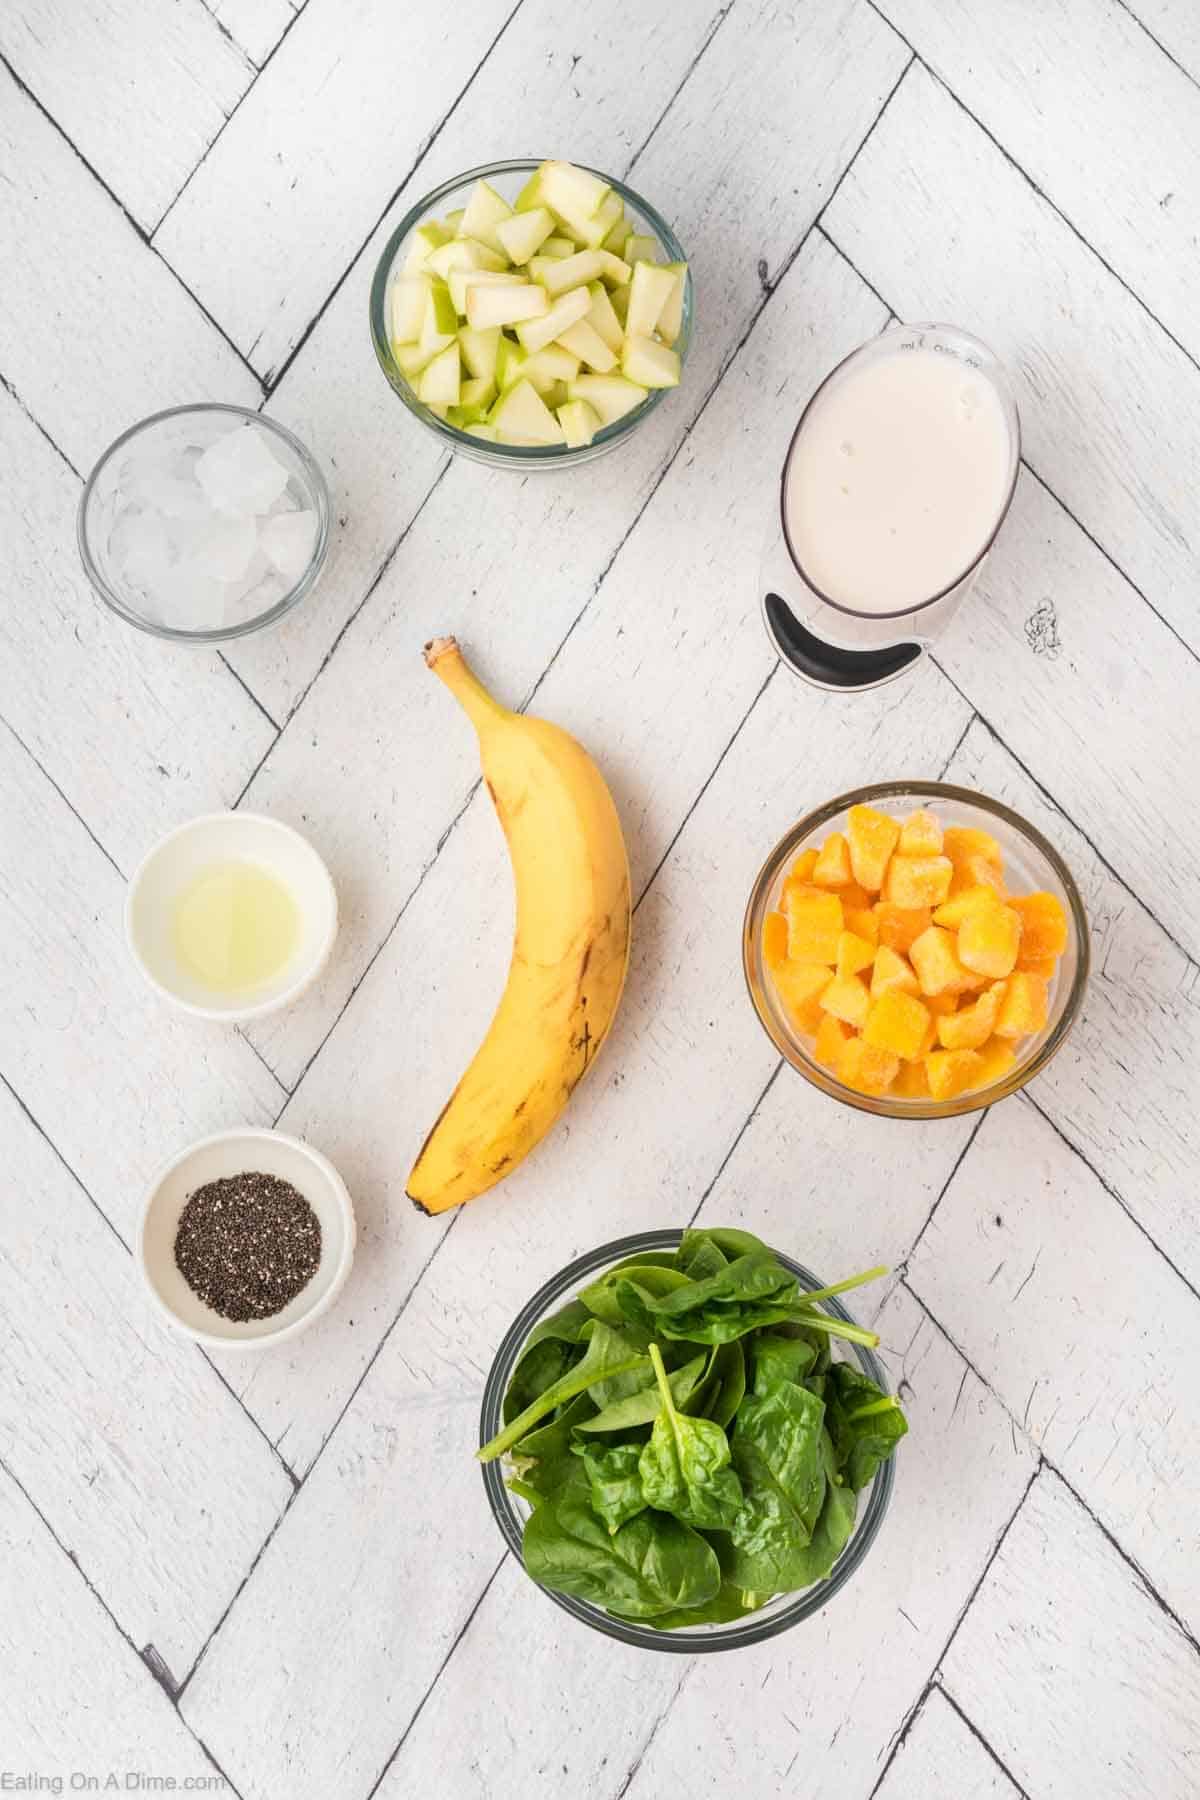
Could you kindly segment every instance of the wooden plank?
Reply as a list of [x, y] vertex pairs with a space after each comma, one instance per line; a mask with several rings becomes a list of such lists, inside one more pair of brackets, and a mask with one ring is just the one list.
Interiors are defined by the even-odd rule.
[[[755, 572], [773, 478], [800, 407], [820, 373], [878, 326], [883, 312], [846, 266], [818, 239], [807, 247], [765, 311], [740, 358], [607, 574], [603, 570], [653, 476], [664, 443], [629, 446], [612, 486], [576, 503], [558, 484], [523, 489], [539, 552], [517, 582], [509, 574], [512, 487], [504, 472], [460, 482], [457, 464], [430, 500], [387, 578], [252, 784], [248, 803], [293, 818], [303, 812], [340, 871], [348, 894], [337, 963], [295, 1009], [255, 1029], [253, 1039], [289, 1086], [327, 1031], [479, 774], [476, 744], [419, 658], [420, 643], [449, 628], [460, 633], [499, 693], [517, 705], [528, 695], [601, 576], [604, 582], [533, 705], [566, 724], [598, 755], [623, 813], [638, 892], [774, 662], [759, 619]], [[417, 586], [408, 570], [437, 565], [438, 581]], [[683, 705], [690, 704], [704, 730], [680, 729]], [[679, 568], [680, 531], [690, 544], [686, 585]]]
[[[434, 186], [481, 161], [510, 155], [512, 96], [520, 95], [524, 143], [568, 145], [582, 161], [605, 164], [619, 145], [619, 175], [686, 75], [714, 20], [699, 8], [650, 9], [625, 5], [581, 12], [572, 0], [526, 0], [354, 264], [275, 392], [267, 409], [315, 446], [331, 483], [337, 526], [319, 596], [275, 632], [237, 646], [231, 654], [239, 670], [280, 719], [290, 712], [448, 459], [433, 436], [411, 420], [380, 372], [363, 319], [364, 297], [386, 241], [411, 207]], [[605, 464], [583, 480], [569, 474], [556, 485], [588, 508], [579, 537], [612, 546], [621, 513], [613, 498], [613, 464]], [[471, 517], [471, 488], [484, 478], [468, 465], [455, 470], [459, 507]], [[666, 421], [664, 442], [683, 429], [684, 394], [657, 416]], [[513, 478], [495, 477], [496, 492], [512, 500]], [[524, 503], [535, 506], [540, 483], [520, 488]], [[643, 68], [637, 84], [627, 81], [631, 58]], [[646, 456], [652, 447], [643, 438], [637, 450]]]
[[1195, 1790], [1196, 1720], [1200, 1713], [1200, 1658], [1063, 1484], [1047, 1471], [1039, 1477], [991, 1567], [949, 1651], [944, 1667], [945, 1686], [981, 1729], [1018, 1782], [1044, 1800], [1124, 1800], [1137, 1791], [1183, 1800]]
[[882, 10], [953, 92], [1194, 358], [1200, 355], [1194, 293], [1200, 266], [1200, 89], [1167, 59], [1119, 0], [1062, 0], [1054, 7], [1023, 0], [1002, 9], [972, 0], [883, 0]]
[[[539, 590], [549, 580], [560, 598], [570, 583], [582, 599], [598, 578], [645, 493], [763, 300], [758, 261], [777, 277], [863, 135], [904, 63], [902, 46], [861, 0], [840, 0], [807, 20], [812, 42], [800, 57], [791, 19], [765, 0], [743, 0], [693, 69], [712, 17], [698, 8], [646, 9], [629, 0], [583, 15], [567, 0], [526, 0], [415, 175], [392, 207], [272, 399], [271, 409], [313, 443], [335, 485], [335, 514], [344, 521], [320, 595], [275, 636], [238, 647], [232, 660], [277, 718], [291, 710], [427, 490], [443, 459], [429, 435], [409, 419], [379, 372], [362, 320], [363, 297], [387, 237], [424, 191], [489, 154], [506, 155], [512, 95], [519, 92], [528, 142], [615, 169], [665, 211], [703, 275], [696, 332], [682, 389], [624, 447], [598, 464], [532, 483], [458, 462], [453, 471], [454, 535], [464, 570], [488, 570], [510, 535], [514, 494], [519, 494], [527, 540], [540, 545], [539, 567], [520, 571]], [[697, 182], [715, 134], [740, 148], [715, 180]], [[787, 207], [764, 172], [779, 166], [805, 172]], [[407, 543], [396, 563], [395, 580], [425, 584]], [[671, 106], [643, 158], [626, 165], [667, 105]], [[637, 84], [627, 78], [632, 61], [644, 70]], [[733, 66], [721, 42], [739, 46]], [[748, 188], [743, 169], [763, 172]]]
[[388, 0], [312, 0], [154, 236], [156, 244], [268, 381], [316, 315], [412, 164], [513, 9], [513, 0], [487, 0], [450, 11], [430, 0], [397, 7]]
[[1080, 885], [1092, 932], [1092, 972], [1082, 1013], [1064, 1047], [1031, 1088], [1034, 1099], [1122, 1197], [1127, 1207], [1193, 1284], [1200, 1286], [1200, 1230], [1194, 1202], [1195, 1174], [1200, 1155], [1194, 1072], [1200, 1061], [1200, 1013], [1196, 1005], [1196, 970], [1070, 824], [982, 727], [973, 726], [947, 773], [947, 777], [1005, 800], [1056, 843]]
[[0, 713], [51, 776], [119, 864], [130, 872], [152, 840], [187, 815], [231, 806], [274, 736], [271, 725], [214, 653], [184, 654], [122, 624], [95, 597], [82, 571], [73, 537], [80, 483], [12, 398], [0, 389], [0, 529], [12, 602], [0, 612]]
[[184, 1018], [150, 991], [130, 962], [121, 927], [124, 887], [118, 874], [8, 730], [0, 727], [0, 838], [6, 850], [0, 866], [0, 938], [6, 949], [0, 976], [0, 1069], [109, 1217], [129, 1239], [148, 1182], [161, 1162], [196, 1137], [235, 1124], [270, 1125], [280, 1104], [281, 1090], [242, 1037], [228, 1029]]
[[[901, 1380], [912, 1431], [899, 1451], [895, 1496], [879, 1537], [854, 1581], [820, 1613], [790, 1633], [735, 1656], [701, 1657], [647, 1748], [628, 1790], [630, 1800], [644, 1800], [668, 1792], [804, 1793], [805, 1800], [832, 1800], [871, 1793], [896, 1733], [920, 1693], [989, 1552], [1017, 1505], [1034, 1466], [1026, 1445], [1012, 1436], [1001, 1409], [902, 1289], [893, 1296], [880, 1320], [894, 1375]], [[713, 1718], [754, 1720], [752, 1730], [713, 1731]]]
[[0, 1123], [9, 1182], [24, 1201], [0, 1212], [0, 1344], [6, 1379], [0, 1389], [0, 1425], [5, 1461], [136, 1645], [152, 1644], [178, 1683], [187, 1672], [227, 1606], [293, 1489], [278, 1460], [193, 1346], [154, 1316], [131, 1259], [5, 1088], [0, 1087]]
[[1020, 1800], [1019, 1790], [951, 1704], [936, 1687], [930, 1693], [898, 1750], [878, 1791], [879, 1800]]
[[0, 1736], [11, 1781], [21, 1774], [68, 1783], [74, 1771], [98, 1774], [100, 1787], [111, 1772], [123, 1789], [126, 1771], [143, 1771], [200, 1787], [215, 1771], [147, 1668], [119, 1638], [113, 1624], [11, 1477], [0, 1467], [0, 1657], [6, 1676], [0, 1687]]
[[[151, 230], [221, 129], [253, 78], [254, 68], [200, 0], [183, 0], [165, 9], [148, 0], [106, 0], [96, 5], [73, 4], [71, 0], [14, 0], [0, 11], [0, 51], [72, 143], [144, 229]], [[85, 317], [74, 315], [86, 334]]]
[[1179, 775], [1196, 756], [1195, 720], [1200, 711], [1200, 666], [1036, 479], [1023, 472], [1012, 512], [977, 588], [937, 647], [938, 661], [1021, 760], [1038, 773], [1124, 878], [1193, 955], [1200, 953], [1200, 924], [1194, 899], [1200, 878], [1200, 826], [1180, 803]]
[[1129, 9], [1167, 54], [1175, 60], [1196, 82], [1200, 83], [1200, 15], [1189, 0], [1130, 0]]
[[1104, 1192], [1096, 1177], [1025, 1100], [1017, 1098], [992, 1110], [909, 1262], [909, 1283], [1031, 1437], [1193, 1629], [1200, 1623], [1200, 1581], [1192, 1527], [1200, 1494], [1200, 1402], [1181, 1374], [1200, 1358], [1200, 1305], [1145, 1237]]
[[291, 5], [291, 0], [203, 0], [220, 25], [244, 51], [257, 68], [261, 67], [293, 20], [300, 7]]
[[5, 206], [0, 238], [6, 276], [0, 294], [0, 372], [75, 467], [84, 473], [119, 432], [150, 412], [188, 400], [218, 399], [253, 406], [261, 395], [255, 380], [158, 257], [148, 248], [62, 138], [5, 71], [0, 71], [0, 163], [5, 171]]
[[914, 67], [833, 200], [825, 219], [831, 236], [902, 317], [952, 319], [979, 332], [1004, 358], [1016, 384], [1027, 460], [1192, 646], [1200, 644], [1194, 601], [1196, 556], [1200, 541], [1200, 494], [1190, 474], [1200, 456], [1200, 373], [933, 77]]

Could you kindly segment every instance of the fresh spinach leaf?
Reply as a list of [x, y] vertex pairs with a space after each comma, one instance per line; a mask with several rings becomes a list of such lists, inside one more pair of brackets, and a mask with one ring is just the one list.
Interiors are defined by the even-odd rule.
[[533, 1427], [567, 1401], [609, 1379], [650, 1366], [647, 1357], [633, 1350], [629, 1343], [590, 1316], [580, 1335], [587, 1343], [583, 1359], [546, 1389], [475, 1454], [478, 1461], [492, 1461], [520, 1442]]
[[679, 1609], [695, 1610], [711, 1601], [719, 1590], [721, 1578], [715, 1550], [700, 1534], [668, 1514], [644, 1511], [611, 1533], [577, 1490], [569, 1490], [561, 1497], [535, 1509], [526, 1523], [523, 1541], [524, 1564], [530, 1575], [542, 1585], [574, 1596], [631, 1619], [648, 1619]]
[[537, 1325], [526, 1341], [504, 1397], [501, 1417], [506, 1424], [526, 1408], [543, 1392], [567, 1372], [580, 1355], [580, 1333], [591, 1317], [586, 1307], [577, 1298]]
[[614, 1445], [610, 1447], [585, 1442], [574, 1444], [574, 1454], [581, 1459], [587, 1477], [592, 1508], [613, 1534], [628, 1520], [642, 1511], [647, 1503], [643, 1494], [639, 1473], [640, 1446], [632, 1443]]
[[817, 1356], [816, 1346], [806, 1337], [764, 1332], [753, 1339], [752, 1348], [754, 1394], [762, 1396], [780, 1381], [803, 1382], [813, 1369]]
[[662, 1409], [654, 1424], [649, 1443], [642, 1448], [639, 1462], [642, 1490], [649, 1505], [698, 1528], [714, 1530], [729, 1527], [742, 1502], [741, 1484], [731, 1465], [730, 1447], [723, 1428], [706, 1419], [692, 1419], [680, 1413], [674, 1403], [658, 1345], [652, 1342], [649, 1350], [662, 1400]]
[[681, 1244], [677, 1259], [678, 1271], [684, 1274], [686, 1280], [694, 1281], [711, 1277], [717, 1274], [728, 1265], [729, 1260], [721, 1249], [707, 1237], [699, 1234], [689, 1245]]
[[688, 1268], [697, 1247], [702, 1243], [711, 1244], [720, 1250], [725, 1260], [730, 1261], [747, 1254], [768, 1251], [768, 1247], [753, 1234], [734, 1228], [713, 1227], [709, 1228], [691, 1228], [684, 1231], [677, 1255], [679, 1268]]
[[[610, 1371], [602, 1374], [588, 1387], [589, 1396], [598, 1410], [629, 1396], [653, 1382], [653, 1371], [645, 1360], [648, 1349], [649, 1335], [638, 1326], [626, 1322], [619, 1327], [608, 1326], [603, 1320], [592, 1318], [587, 1331], [589, 1354], [595, 1353], [600, 1358], [601, 1368]], [[642, 1359], [631, 1368], [620, 1370], [614, 1366], [630, 1355]]]
[[884, 1394], [861, 1370], [841, 1361], [830, 1370], [827, 1395], [827, 1415], [837, 1466], [846, 1483], [856, 1494], [872, 1480], [881, 1463], [888, 1459], [908, 1428], [906, 1420], [895, 1398]]
[[827, 1577], [850, 1536], [856, 1515], [856, 1495], [850, 1487], [840, 1482], [835, 1467], [833, 1450], [828, 1432], [822, 1431], [822, 1460], [826, 1475], [825, 1495], [809, 1546], [796, 1551], [790, 1560], [788, 1570], [792, 1585], [798, 1589]]
[[678, 1269], [646, 1263], [635, 1262], [619, 1265], [606, 1273], [582, 1292], [579, 1300], [591, 1314], [614, 1326], [625, 1324], [625, 1318], [616, 1296], [616, 1285], [623, 1279], [633, 1280], [648, 1293], [660, 1296], [686, 1284], [688, 1277]]
[[617, 1284], [617, 1298], [626, 1317], [650, 1331], [656, 1336], [711, 1344], [730, 1341], [754, 1329], [789, 1318], [797, 1283], [768, 1250], [746, 1254], [708, 1277], [693, 1280], [663, 1297], [651, 1295], [626, 1277]]
[[795, 1576], [800, 1554], [810, 1542], [821, 1511], [826, 1483], [821, 1447], [823, 1404], [803, 1387], [785, 1380], [776, 1382], [766, 1393], [748, 1396], [737, 1411], [732, 1444], [733, 1461], [742, 1481], [744, 1500], [730, 1527], [731, 1554], [724, 1570], [726, 1577], [742, 1588], [777, 1592], [803, 1585]]
[[[648, 1359], [647, 1367], [651, 1369], [651, 1378], [648, 1386], [623, 1399], [617, 1401], [580, 1423], [579, 1430], [588, 1434], [617, 1432], [652, 1424], [661, 1409], [662, 1399]], [[682, 1409], [706, 1375], [708, 1359], [703, 1352], [668, 1375], [668, 1380], [676, 1404]]]
[[555, 1418], [526, 1434], [512, 1449], [511, 1460], [514, 1473], [526, 1484], [544, 1495], [556, 1492], [575, 1472], [577, 1466], [571, 1456], [575, 1428], [583, 1428], [594, 1412], [587, 1394], [581, 1394], [564, 1406]]
[[713, 1347], [710, 1364], [710, 1373], [714, 1388], [704, 1408], [705, 1415], [727, 1431], [746, 1393], [746, 1367], [743, 1346], [740, 1341], [732, 1341]]
[[647, 1622], [656, 1630], [688, 1629], [707, 1624], [729, 1623], [761, 1609], [772, 1598], [769, 1594], [744, 1591], [729, 1583], [723, 1582], [715, 1597], [705, 1605], [688, 1611], [679, 1610], [655, 1617]]

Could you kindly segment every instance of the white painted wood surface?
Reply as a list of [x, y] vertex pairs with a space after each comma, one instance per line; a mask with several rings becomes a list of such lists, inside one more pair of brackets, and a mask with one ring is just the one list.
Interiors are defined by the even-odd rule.
[[[458, 10], [366, 0], [179, 0], [13, 0], [0, 31], [0, 962], [0, 1770], [205, 1776], [247, 1800], [482, 1800], [805, 1794], [807, 1800], [1191, 1800], [1200, 1776], [1200, 1593], [1197, 1589], [1200, 1091], [1196, 820], [1200, 350], [1194, 315], [1200, 36], [1182, 1], [713, 0], [701, 8], [500, 0]], [[851, 1588], [808, 1625], [736, 1658], [641, 1656], [575, 1627], [503, 1556], [471, 1455], [486, 1368], [515, 1310], [571, 1254], [697, 1212], [774, 1238], [824, 1272], [884, 1259], [897, 1272], [863, 1298], [911, 1414], [891, 1518]], [[1052, 837], [1077, 877], [1092, 921], [1094, 972], [1078, 1028], [1036, 1084], [985, 1117], [903, 1128], [841, 1109], [780, 1067], [746, 1000], [738, 953], [745, 896], [765, 852], [805, 808], [864, 779], [941, 775], [1003, 798]], [[683, 387], [617, 455], [571, 476], [522, 481], [450, 459], [407, 419], [377, 371], [364, 323], [368, 283], [386, 236], [423, 191], [478, 161], [533, 151], [568, 153], [619, 172], [671, 217], [694, 260], [699, 324]], [[886, 319], [951, 316], [994, 342], [1015, 374], [1029, 466], [981, 584], [930, 662], [891, 687], [850, 700], [815, 694], [776, 669], [758, 619], [757, 561], [782, 448], [819, 374]], [[536, 1156], [494, 1196], [450, 1219], [421, 1219], [402, 1196], [410, 1159], [492, 1012], [513, 919], [505, 856], [462, 719], [419, 662], [425, 636], [458, 630], [498, 691], [576, 730], [608, 773], [626, 827], [638, 904], [629, 988], [601, 1069]], [[113, 435], [151, 409], [202, 396], [263, 405], [310, 442], [329, 473], [337, 525], [323, 583], [276, 635], [189, 657], [125, 631], [87, 591], [72, 541], [80, 479]], [[127, 1251], [146, 1183], [165, 1156], [214, 1127], [276, 1120], [331, 1154], [355, 1195], [360, 1250], [340, 1305], [287, 1351], [206, 1359], [152, 1316]], [[242, 802], [309, 830], [339, 882], [343, 932], [326, 977], [298, 1007], [244, 1035], [183, 1022], [139, 986], [120, 939], [123, 883], [147, 843], [189, 814]]]

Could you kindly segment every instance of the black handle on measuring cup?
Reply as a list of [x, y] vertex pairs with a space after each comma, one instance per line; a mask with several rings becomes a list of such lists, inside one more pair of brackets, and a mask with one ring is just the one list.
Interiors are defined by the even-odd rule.
[[881, 649], [860, 651], [848, 650], [827, 644], [808, 631], [778, 594], [769, 591], [764, 600], [764, 612], [769, 633], [781, 658], [799, 675], [822, 686], [849, 689], [873, 686], [896, 675], [920, 656], [923, 647], [917, 643], [900, 644]]

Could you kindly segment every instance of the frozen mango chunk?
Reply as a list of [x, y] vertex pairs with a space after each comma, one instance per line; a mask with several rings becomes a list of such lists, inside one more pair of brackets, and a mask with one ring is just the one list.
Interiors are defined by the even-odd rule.
[[842, 899], [845, 928], [874, 945], [878, 943], [879, 927], [874, 911], [870, 906], [856, 907], [848, 903], [846, 889], [838, 895]]
[[937, 1019], [937, 1036], [942, 1047], [948, 1049], [977, 1049], [991, 1036], [999, 1013], [1005, 985], [1001, 983], [984, 991], [973, 1003], [961, 1007], [954, 1013]]
[[912, 1059], [921, 1053], [927, 1037], [930, 1015], [924, 1005], [911, 994], [892, 988], [872, 1001], [863, 1031], [864, 1042], [878, 1049], [886, 1050], [903, 1059]]
[[1019, 913], [1022, 921], [1020, 961], [1028, 967], [1027, 960], [1060, 957], [1066, 949], [1068, 940], [1068, 923], [1065, 909], [1054, 894], [1045, 891], [1009, 897], [1008, 904]]
[[813, 1054], [815, 1060], [828, 1068], [835, 1068], [843, 1047], [852, 1035], [850, 1030], [838, 1017], [825, 1013], [815, 1034]]
[[976, 1074], [975, 1087], [981, 1088], [990, 1086], [1006, 1075], [1016, 1062], [1016, 1055], [1011, 1043], [1001, 1038], [993, 1037], [979, 1049], [981, 1065]]
[[1017, 970], [1009, 977], [995, 1027], [996, 1036], [1006, 1039], [1016, 1039], [1042, 1030], [1047, 1022], [1048, 1012], [1048, 985], [1045, 979], [1033, 972]]
[[970, 987], [975, 977], [960, 962], [954, 936], [940, 927], [932, 925], [913, 942], [910, 951], [910, 959], [917, 974], [922, 993], [930, 995], [961, 992]]
[[903, 1062], [893, 1082], [891, 1092], [904, 1098], [921, 1099], [928, 1098], [930, 1093], [927, 1075], [922, 1061]]
[[900, 827], [895, 820], [871, 807], [859, 805], [850, 808], [847, 817], [846, 831], [853, 879], [870, 893], [878, 893], [883, 885], [888, 861], [898, 841]]
[[960, 995], [956, 992], [949, 991], [934, 995], [922, 995], [923, 1000], [929, 1011], [937, 1017], [947, 1016], [953, 1014], [958, 1006]]
[[810, 883], [819, 857], [819, 849], [815, 846], [811, 846], [798, 853], [789, 870], [789, 876], [794, 876], [798, 882]]
[[932, 1051], [923, 1059], [931, 1097], [940, 1101], [952, 1099], [978, 1085], [982, 1059], [977, 1051], [972, 1049]]
[[889, 1051], [867, 1044], [862, 1037], [850, 1036], [842, 1047], [835, 1068], [836, 1074], [846, 1085], [870, 1094], [879, 1095], [887, 1092], [900, 1067], [899, 1059]]
[[1022, 950], [1018, 955], [1017, 968], [1040, 976], [1048, 982], [1053, 979], [1057, 971], [1058, 961], [1057, 957], [1027, 957]]
[[888, 991], [896, 990], [915, 995], [920, 991], [916, 974], [905, 957], [882, 944], [876, 952], [870, 986], [871, 999], [876, 999]]
[[1021, 939], [1022, 925], [1020, 915], [1008, 904], [977, 909], [968, 914], [959, 928], [957, 938], [958, 957], [964, 967], [993, 980], [1008, 976], [1015, 966]]
[[1001, 893], [990, 883], [983, 883], [963, 890], [936, 908], [933, 915], [933, 922], [948, 929], [956, 930], [972, 912], [1001, 902]]
[[907, 953], [913, 943], [930, 925], [932, 916], [929, 907], [921, 907], [914, 909], [902, 908], [888, 901], [879, 901], [874, 909], [878, 925], [878, 942], [900, 953]]
[[943, 851], [943, 828], [935, 815], [927, 809], [919, 809], [911, 814], [902, 824], [897, 848], [901, 854], [915, 856], [937, 856]]
[[770, 912], [766, 917], [763, 928], [762, 949], [764, 964], [772, 973], [787, 957], [788, 923], [786, 916], [780, 912]]
[[839, 977], [855, 975], [873, 965], [876, 953], [874, 944], [846, 929], [839, 935], [836, 966], [836, 973]]
[[835, 832], [826, 840], [819, 853], [811, 878], [813, 884], [825, 888], [835, 888], [847, 885], [851, 880], [851, 869], [847, 842], [843, 835]]
[[949, 859], [941, 855], [921, 856], [899, 854], [893, 856], [888, 866], [885, 889], [886, 899], [905, 909], [940, 906], [947, 898], [954, 869]]
[[820, 1003], [823, 1009], [853, 1026], [861, 1027], [866, 1019], [870, 1004], [867, 987], [859, 976], [836, 976], [823, 991]]
[[827, 965], [810, 962], [798, 962], [788, 959], [771, 973], [775, 990], [787, 1013], [800, 1031], [811, 1034], [817, 1030], [821, 1018], [820, 997], [831, 980], [831, 972]]
[[943, 852], [956, 864], [969, 855], [980, 855], [995, 866], [997, 872], [1003, 874], [1003, 854], [1001, 846], [995, 837], [980, 828], [951, 826], [943, 832]]
[[818, 890], [810, 893], [792, 892], [787, 898], [788, 934], [788, 956], [795, 961], [828, 963], [831, 967], [836, 962], [838, 939], [843, 928], [842, 904], [835, 894], [822, 893]]

